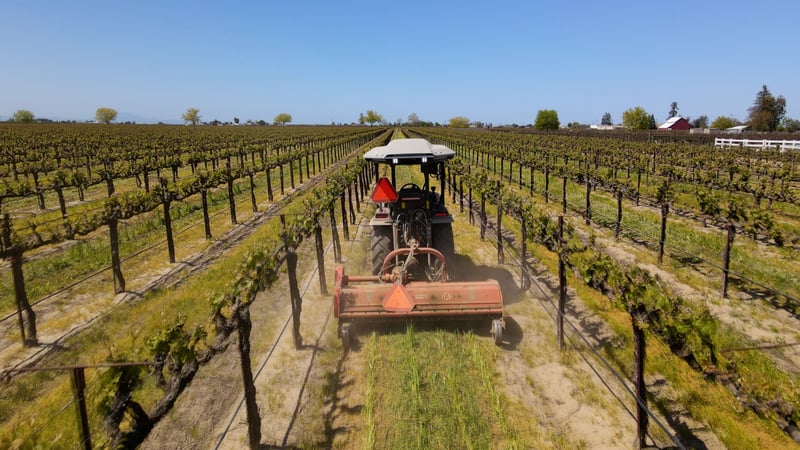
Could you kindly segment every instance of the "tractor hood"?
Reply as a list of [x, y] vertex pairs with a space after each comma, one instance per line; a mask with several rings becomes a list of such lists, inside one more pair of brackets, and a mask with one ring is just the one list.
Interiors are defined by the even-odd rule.
[[391, 141], [388, 145], [373, 148], [364, 154], [364, 159], [371, 162], [406, 165], [432, 163], [451, 159], [455, 156], [455, 152], [444, 145], [432, 144], [424, 139], [415, 138], [411, 139], [398, 139]]

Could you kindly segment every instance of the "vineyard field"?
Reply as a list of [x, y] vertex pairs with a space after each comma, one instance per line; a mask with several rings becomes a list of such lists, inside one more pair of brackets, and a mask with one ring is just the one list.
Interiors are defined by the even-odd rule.
[[[0, 124], [0, 372], [0, 448], [79, 447], [90, 440], [93, 447], [152, 448], [514, 448], [626, 448], [642, 444], [655, 448], [800, 448], [800, 204], [800, 177], [795, 152], [717, 149], [710, 143], [573, 136], [446, 128], [145, 126], [82, 124]], [[348, 351], [339, 339], [332, 301], [337, 265], [354, 275], [370, 274], [370, 192], [378, 174], [361, 156], [371, 148], [405, 137], [421, 137], [454, 150], [457, 156], [446, 164], [443, 196], [453, 217], [458, 281], [498, 280], [505, 300], [505, 332], [501, 345], [493, 345], [489, 324], [480, 321], [358, 326]], [[398, 167], [397, 179], [422, 182], [418, 167]]]

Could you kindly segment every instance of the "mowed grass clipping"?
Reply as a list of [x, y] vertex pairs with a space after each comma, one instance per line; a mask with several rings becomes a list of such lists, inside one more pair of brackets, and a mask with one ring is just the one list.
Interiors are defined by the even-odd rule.
[[364, 448], [433, 449], [526, 448], [509, 422], [505, 399], [495, 386], [495, 359], [497, 351], [488, 340], [477, 337], [473, 334], [446, 330], [418, 331], [411, 324], [402, 332], [362, 336], [363, 350], [368, 356], [367, 375], [369, 386], [364, 405], [365, 421], [369, 426], [364, 439]]

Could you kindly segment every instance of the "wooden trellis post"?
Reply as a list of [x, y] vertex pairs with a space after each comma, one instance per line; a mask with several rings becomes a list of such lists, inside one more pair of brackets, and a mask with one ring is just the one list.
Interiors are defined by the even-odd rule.
[[271, 167], [267, 167], [265, 170], [266, 178], [267, 189], [268, 201], [273, 203], [274, 199], [272, 189], [270, 171], [271, 173]]
[[162, 201], [166, 236], [168, 252], [168, 258], [170, 263], [175, 263], [176, 259], [175, 252], [175, 247], [170, 212], [170, 207], [172, 199], [169, 190], [168, 192], [167, 180], [162, 178], [160, 182], [162, 189], [161, 193], [162, 195]]
[[520, 284], [522, 289], [524, 290], [528, 288], [530, 284], [528, 276], [526, 255], [527, 251], [527, 219], [525, 213], [520, 204], [520, 208], [519, 212], [520, 216], [521, 232], [521, 242], [520, 261], [521, 279]]
[[459, 178], [459, 185], [458, 189], [459, 197], [459, 210], [462, 214], [464, 211], [464, 199], [463, 180], [463, 176]]
[[118, 222], [117, 218], [109, 218], [108, 222], [109, 230], [109, 235], [111, 251], [111, 259], [114, 287], [115, 293], [120, 293], [125, 291], [125, 280], [121, 270], [121, 261], [119, 253], [119, 245]]
[[338, 228], [336, 224], [335, 208], [332, 204], [329, 209], [330, 222], [333, 244], [333, 248], [334, 252], [335, 262], [340, 263], [342, 262], [341, 253], [341, 246], [339, 237], [338, 232]]
[[498, 264], [505, 264], [505, 260], [504, 256], [502, 234], [502, 214], [503, 210], [502, 201], [499, 200], [497, 206], [497, 227], [496, 231]]
[[318, 216], [315, 221], [314, 231], [317, 261], [318, 267], [318, 274], [320, 289], [320, 293], [323, 295], [328, 295], [325, 273], [326, 275], [324, 259], [324, 246], [321, 226], [319, 222]]
[[640, 322], [644, 320], [644, 307], [640, 306], [637, 311], [632, 311], [631, 316], [634, 339], [634, 356], [635, 388], [637, 400], [637, 436], [639, 448], [644, 448], [646, 445], [646, 437], [649, 419], [647, 411], [647, 390], [644, 375], [646, 351], [645, 330], [641, 327]]
[[233, 185], [234, 181], [232, 174], [228, 172], [227, 177], [227, 188], [229, 204], [230, 214], [232, 224], [237, 224], [236, 209], [234, 193]]
[[341, 215], [342, 217], [343, 233], [345, 240], [350, 240], [347, 211], [346, 206], [345, 191], [342, 191], [340, 197]]
[[258, 212], [257, 201], [256, 202], [255, 189], [254, 176], [252, 172], [251, 172], [249, 173], [248, 174], [249, 180], [250, 194], [252, 209], [253, 213], [254, 213]]
[[294, 165], [294, 159], [293, 159], [289, 161], [289, 166], [290, 184], [292, 189], [295, 189]]
[[79, 420], [79, 428], [81, 439], [83, 446], [86, 450], [92, 450], [91, 435], [89, 425], [85, 394], [86, 384], [84, 367], [72, 367], [73, 383], [73, 387], [76, 400], [76, 408]]
[[285, 194], [285, 179], [283, 167], [283, 164], [279, 164], [280, 185], [280, 191], [282, 196], [286, 195]]
[[211, 229], [210, 224], [210, 218], [208, 210], [207, 190], [202, 188], [201, 193], [201, 198], [203, 213], [203, 217], [205, 236], [206, 239], [211, 239], [212, 237]]
[[622, 213], [622, 205], [623, 191], [619, 186], [616, 191], [617, 209], [617, 218], [615, 226], [614, 236], [615, 240], [619, 239], [621, 229]]
[[297, 275], [297, 265], [298, 257], [295, 248], [284, 240], [286, 247], [286, 253], [287, 269], [289, 281], [290, 294], [292, 311], [293, 335], [295, 347], [299, 349], [302, 345], [302, 338], [300, 334], [300, 316], [302, 309], [302, 297], [299, 290]]
[[721, 293], [723, 298], [727, 298], [728, 293], [730, 260], [731, 250], [735, 236], [736, 228], [734, 222], [729, 222], [726, 227], [727, 232], [726, 235], [726, 243], [723, 255], [723, 275]]
[[558, 314], [557, 331], [559, 347], [562, 351], [564, 348], [564, 322], [565, 308], [567, 296], [566, 275], [566, 270], [564, 256], [565, 249], [564, 236], [564, 215], [558, 217], [558, 239], [557, 243], [558, 255], [559, 298], [558, 303]]
[[481, 220], [480, 227], [480, 238], [482, 241], [485, 237], [486, 226], [487, 218], [485, 206], [486, 206], [486, 194], [482, 192], [481, 195], [481, 199], [480, 222]]

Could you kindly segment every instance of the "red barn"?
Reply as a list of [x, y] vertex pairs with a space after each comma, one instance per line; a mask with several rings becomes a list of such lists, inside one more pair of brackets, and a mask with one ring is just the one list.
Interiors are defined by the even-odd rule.
[[669, 119], [664, 123], [657, 128], [660, 130], [670, 130], [683, 131], [690, 130], [692, 127], [687, 120], [679, 116], [676, 116]]

